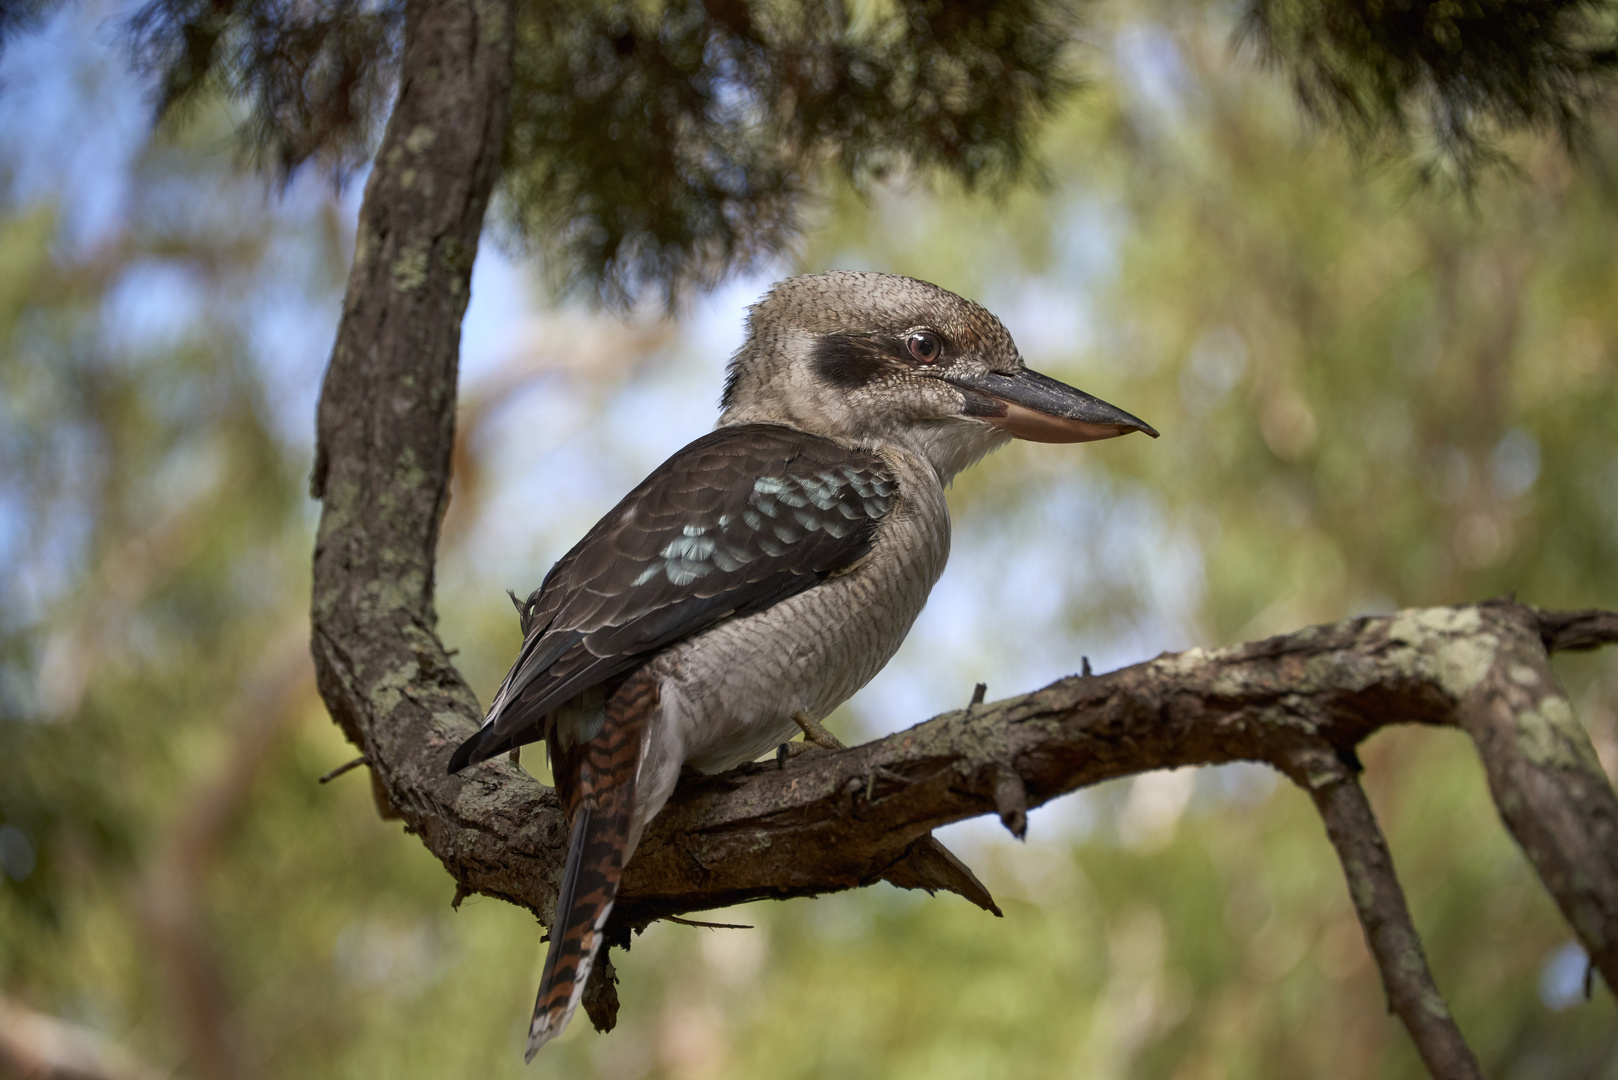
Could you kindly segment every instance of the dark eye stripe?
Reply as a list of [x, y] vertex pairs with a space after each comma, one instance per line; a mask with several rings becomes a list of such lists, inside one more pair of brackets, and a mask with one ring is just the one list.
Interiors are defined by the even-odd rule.
[[844, 390], [854, 390], [866, 385], [879, 376], [890, 361], [870, 338], [851, 335], [832, 334], [821, 338], [814, 344], [811, 362], [814, 370], [821, 380], [834, 387]]

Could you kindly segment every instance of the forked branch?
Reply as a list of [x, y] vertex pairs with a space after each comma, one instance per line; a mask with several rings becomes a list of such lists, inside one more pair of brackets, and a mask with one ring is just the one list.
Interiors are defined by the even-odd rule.
[[[1360, 740], [1389, 723], [1447, 724], [1467, 730], [1479, 748], [1501, 814], [1610, 986], [1618, 984], [1618, 801], [1549, 666], [1546, 650], [1588, 648], [1618, 639], [1618, 616], [1604, 612], [1550, 613], [1507, 602], [1357, 619], [1218, 651], [1191, 650], [1100, 676], [1074, 676], [1034, 693], [947, 714], [866, 746], [803, 753], [781, 768], [756, 766], [681, 787], [646, 837], [625, 875], [613, 927], [619, 938], [651, 921], [762, 897], [806, 896], [873, 883], [889, 873], [910, 847], [941, 824], [991, 812], [1016, 829], [1028, 808], [1096, 782], [1152, 770], [1242, 760], [1269, 762], [1315, 795], [1355, 890], [1374, 889], [1371, 905], [1356, 902], [1391, 995], [1436, 1076], [1466, 1077], [1477, 1071], [1452, 1023], [1440, 1023], [1430, 974], [1405, 979], [1397, 965], [1420, 950], [1402, 905], [1380, 903], [1398, 891], [1379, 833], [1346, 769]], [[450, 778], [444, 769], [452, 748], [478, 724], [480, 708], [434, 632], [433, 583], [438, 530], [447, 502], [454, 423], [458, 339], [479, 232], [500, 157], [512, 48], [511, 0], [415, 0], [409, 5], [398, 100], [367, 187], [347, 297], [320, 403], [314, 493], [324, 501], [313, 576], [313, 650], [322, 698], [366, 759], [385, 804], [442, 860], [462, 895], [475, 891], [511, 900], [549, 920], [568, 840], [555, 794], [503, 759]], [[598, 1022], [611, 1015], [611, 984], [591, 987]]]

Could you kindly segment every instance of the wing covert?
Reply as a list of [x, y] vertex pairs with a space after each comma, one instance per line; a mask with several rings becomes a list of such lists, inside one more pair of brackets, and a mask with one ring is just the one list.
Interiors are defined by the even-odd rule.
[[647, 477], [554, 566], [539, 589], [520, 608], [527, 635], [519, 657], [497, 693], [483, 728], [455, 752], [450, 772], [544, 736], [545, 717], [563, 703], [641, 663], [653, 653], [728, 618], [764, 609], [855, 564], [869, 552], [877, 526], [894, 505], [897, 480], [876, 455], [778, 425], [758, 424], [721, 428], [687, 445]]

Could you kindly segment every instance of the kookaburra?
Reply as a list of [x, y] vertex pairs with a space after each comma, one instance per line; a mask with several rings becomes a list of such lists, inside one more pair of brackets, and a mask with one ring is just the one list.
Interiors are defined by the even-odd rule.
[[580, 1001], [626, 861], [686, 767], [710, 774], [756, 759], [827, 715], [872, 678], [896, 652], [945, 566], [951, 535], [944, 489], [956, 474], [1014, 437], [1043, 442], [1083, 442], [1154, 430], [1135, 416], [1025, 367], [1011, 336], [995, 316], [977, 304], [920, 280], [874, 273], [835, 272], [779, 282], [749, 313], [747, 339], [729, 365], [718, 425], [658, 467], [584, 536], [519, 608], [525, 640], [481, 727], [448, 762], [452, 773], [543, 737], [572, 835], [528, 1043], [527, 1058], [564, 1029]]

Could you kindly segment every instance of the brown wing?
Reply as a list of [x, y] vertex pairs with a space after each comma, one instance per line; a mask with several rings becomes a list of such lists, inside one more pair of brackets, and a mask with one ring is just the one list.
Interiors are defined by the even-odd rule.
[[564, 746], [589, 739], [600, 727], [599, 695], [580, 696], [643, 662], [654, 653], [730, 617], [758, 611], [806, 589], [860, 560], [870, 549], [876, 528], [893, 504], [898, 483], [875, 455], [777, 425], [724, 427], [689, 444], [652, 473], [560, 560], [522, 607], [525, 641], [517, 660], [496, 695], [483, 728], [457, 750], [450, 763], [450, 772], [543, 737], [545, 716], [572, 702], [558, 717]]

